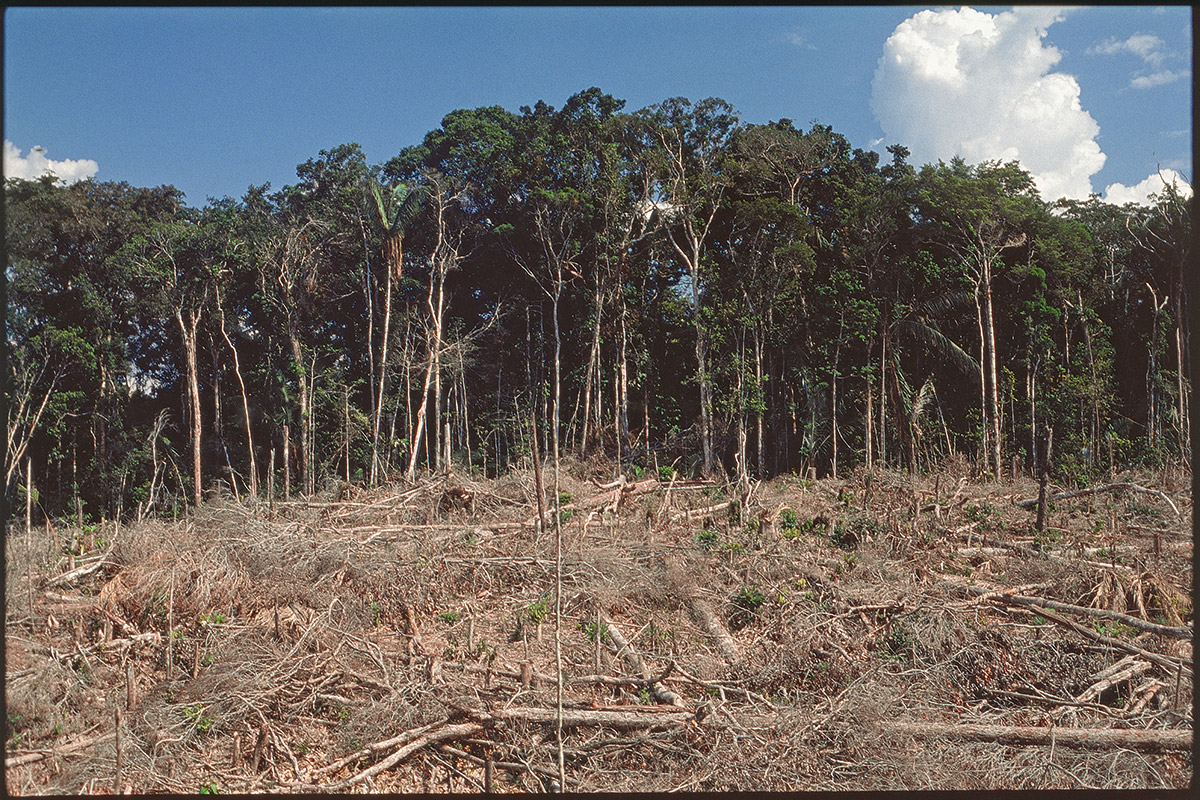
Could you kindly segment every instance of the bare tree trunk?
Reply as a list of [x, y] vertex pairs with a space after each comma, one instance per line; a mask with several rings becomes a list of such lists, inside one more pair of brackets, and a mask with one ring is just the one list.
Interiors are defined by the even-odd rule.
[[592, 335], [582, 397], [582, 424], [579, 444], [583, 453], [589, 453], [594, 435], [593, 413], [598, 421], [600, 418], [598, 394], [596, 404], [597, 408], [593, 409], [593, 393], [599, 382], [600, 366], [602, 298], [600, 285], [599, 270], [597, 269], [594, 274]]
[[291, 476], [290, 441], [290, 430], [289, 425], [283, 424], [283, 453], [284, 475], [284, 501], [290, 500]]
[[756, 389], [755, 405], [756, 447], [757, 475], [761, 478], [765, 477], [767, 471], [764, 432], [764, 412], [766, 405], [766, 397], [763, 370], [763, 350], [762, 337], [759, 328], [755, 325], [754, 336]]
[[250, 495], [257, 498], [259, 493], [257, 468], [252, 430], [252, 424], [250, 411], [248, 403], [248, 394], [240, 367], [240, 361], [237, 349], [227, 332], [223, 307], [218, 293], [217, 300], [217, 306], [220, 317], [220, 325], [222, 334], [233, 355], [234, 371], [239, 384], [244, 414], [249, 476], [248, 487]]
[[988, 400], [992, 428], [991, 461], [993, 474], [998, 478], [1001, 474], [1002, 463], [1001, 428], [998, 375], [998, 359], [996, 346], [991, 267], [990, 261], [985, 261], [984, 286], [988, 365], [990, 390]]
[[974, 295], [980, 344], [979, 376], [980, 380], [980, 446], [978, 458], [985, 470], [990, 461], [990, 425], [988, 417], [989, 409], [988, 398], [987, 339], [985, 328], [983, 306], [981, 300], [982, 284], [977, 280]]
[[869, 372], [866, 378], [865, 406], [864, 423], [865, 453], [866, 468], [868, 472], [872, 471], [874, 466], [872, 441], [874, 432], [873, 409], [873, 382]]
[[1191, 450], [1188, 392], [1190, 387], [1190, 382], [1185, 383], [1184, 376], [1187, 365], [1185, 358], [1183, 340], [1183, 326], [1185, 322], [1183, 317], [1182, 286], [1176, 291], [1175, 302], [1175, 338], [1177, 362], [1176, 376], [1177, 380], [1177, 408], [1179, 423], [1179, 445], [1181, 458], [1186, 462], [1190, 462]]
[[193, 476], [193, 505], [198, 507], [202, 500], [202, 443], [201, 412], [198, 379], [197, 348], [197, 329], [200, 315], [198, 311], [189, 311], [189, 319], [185, 322], [182, 309], [176, 309], [175, 315], [183, 340], [186, 361], [188, 396], [191, 421], [192, 460]]
[[889, 336], [886, 327], [881, 340], [879, 406], [879, 461], [883, 467], [887, 468], [887, 374], [888, 360], [887, 345]]
[[297, 331], [293, 328], [289, 333], [289, 341], [293, 359], [299, 373], [297, 399], [299, 415], [300, 428], [296, 443], [297, 449], [298, 483], [302, 487], [307, 487], [308, 483], [309, 463], [309, 454], [307, 444], [307, 435], [310, 413], [308, 383], [307, 377], [308, 369], [304, 362], [302, 348]]
[[370, 472], [370, 484], [377, 485], [379, 478], [379, 440], [385, 393], [390, 335], [391, 310], [392, 302], [393, 271], [399, 272], [398, 266], [403, 263], [397, 259], [393, 265], [392, 258], [399, 259], [402, 255], [402, 241], [400, 236], [391, 236], [386, 243], [387, 257], [385, 259], [385, 295], [379, 365], [379, 376], [377, 384], [377, 394], [374, 404], [374, 418], [372, 422], [372, 454]]

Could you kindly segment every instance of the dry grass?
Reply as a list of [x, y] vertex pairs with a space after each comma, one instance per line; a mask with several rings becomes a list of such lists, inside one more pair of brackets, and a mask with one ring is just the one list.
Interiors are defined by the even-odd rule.
[[[1100, 637], [1088, 636], [1025, 607], [975, 596], [1004, 590], [1082, 607], [1114, 611], [1169, 627], [1191, 626], [1191, 497], [1166, 475], [1125, 477], [1169, 493], [1183, 518], [1151, 495], [1107, 493], [1058, 503], [1041, 538], [1032, 529], [1034, 513], [1013, 503], [1037, 494], [1031, 480], [975, 484], [962, 467], [919, 479], [888, 472], [810, 483], [788, 476], [757, 487], [747, 516], [725, 509], [690, 520], [682, 512], [728, 501], [724, 486], [641, 481], [612, 512], [611, 466], [599, 460], [564, 468], [562, 639], [567, 714], [617, 709], [636, 721], [623, 727], [569, 723], [563, 743], [568, 789], [586, 791], [1078, 788], [1181, 788], [1190, 785], [1191, 752], [1008, 745], [896, 734], [880, 723], [898, 720], [1035, 727], [1109, 728], [1148, 732], [1192, 728], [1191, 639], [1135, 630], [1117, 619], [1057, 611]], [[7, 541], [7, 789], [16, 794], [112, 791], [117, 763], [116, 709], [120, 709], [121, 788], [136, 792], [257, 791], [482, 791], [485, 759], [494, 761], [494, 791], [545, 791], [557, 770], [554, 725], [501, 716], [512, 710], [555, 706], [554, 535], [536, 529], [532, 476], [519, 471], [486, 483], [455, 474], [367, 491], [350, 487], [312, 499], [247, 507], [226, 501], [207, 504], [185, 521], [78, 530], [14, 530]], [[465, 722], [472, 731], [399, 753], [399, 733]], [[692, 715], [686, 722], [654, 723], [656, 686], [674, 694]], [[1136, 671], [1089, 697], [1102, 672], [1132, 653]], [[638, 675], [613, 644], [607, 625], [630, 642], [648, 672]], [[396, 752], [394, 767], [363, 774]]]

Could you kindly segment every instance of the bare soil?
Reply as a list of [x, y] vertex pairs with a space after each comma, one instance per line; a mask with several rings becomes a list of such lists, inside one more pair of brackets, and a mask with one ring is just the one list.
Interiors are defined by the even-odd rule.
[[[787, 476], [756, 485], [740, 510], [735, 487], [646, 475], [614, 485], [612, 465], [599, 460], [563, 467], [561, 597], [555, 598], [556, 530], [538, 528], [531, 470], [487, 482], [452, 474], [370, 490], [340, 485], [314, 498], [247, 505], [218, 498], [181, 521], [67, 528], [10, 526], [6, 545], [6, 774], [9, 793], [552, 791], [562, 769], [569, 791], [1184, 788], [1191, 785], [1193, 710], [1191, 478], [1165, 472], [1118, 475], [1104, 491], [1053, 501], [1044, 533], [1034, 531], [1036, 484], [1027, 478], [977, 483], [964, 465], [919, 478], [889, 472], [810, 482]], [[561, 649], [561, 707], [555, 651]]]

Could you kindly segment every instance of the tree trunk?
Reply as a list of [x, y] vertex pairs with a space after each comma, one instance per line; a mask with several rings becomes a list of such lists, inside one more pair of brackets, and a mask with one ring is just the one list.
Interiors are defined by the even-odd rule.
[[198, 379], [197, 344], [197, 329], [200, 315], [198, 311], [190, 311], [186, 324], [182, 309], [176, 309], [175, 315], [182, 337], [185, 351], [192, 448], [193, 490], [193, 505], [197, 507], [202, 503], [202, 437], [200, 397]]
[[979, 374], [980, 380], [980, 448], [977, 460], [983, 471], [987, 471], [990, 460], [990, 425], [988, 417], [989, 407], [988, 398], [987, 339], [985, 328], [983, 305], [981, 297], [982, 291], [982, 285], [980, 281], [976, 281], [975, 291], [974, 295], [980, 344]]
[[763, 349], [761, 331], [755, 325], [754, 334], [755, 364], [756, 387], [755, 408], [756, 448], [757, 474], [759, 478], [764, 478], [767, 472], [766, 461], [764, 431], [764, 420], [766, 404], [766, 394], [763, 367]]
[[1183, 329], [1184, 325], [1182, 295], [1183, 288], [1182, 284], [1176, 291], [1175, 300], [1175, 338], [1177, 362], [1176, 376], [1177, 380], [1177, 410], [1179, 422], [1179, 444], [1180, 456], [1183, 461], [1190, 463], [1191, 454], [1190, 437], [1190, 429], [1188, 393], [1190, 382], [1185, 382], [1184, 374], [1187, 369], [1183, 339]]
[[374, 486], [379, 481], [379, 440], [385, 393], [388, 361], [392, 299], [393, 275], [397, 281], [402, 277], [402, 235], [397, 233], [389, 236], [385, 244], [385, 305], [380, 348], [379, 373], [372, 426], [372, 454], [370, 482]]
[[248, 488], [250, 495], [257, 498], [259, 493], [257, 468], [252, 430], [252, 424], [250, 411], [248, 403], [248, 394], [240, 367], [240, 361], [238, 351], [226, 329], [223, 307], [218, 296], [218, 310], [220, 317], [220, 325], [222, 334], [233, 355], [234, 371], [239, 384], [244, 416], [249, 475]]
[[293, 328], [289, 333], [289, 341], [292, 354], [298, 373], [298, 405], [300, 428], [296, 443], [297, 447], [297, 461], [299, 485], [303, 487], [308, 487], [309, 463], [309, 454], [307, 444], [307, 434], [310, 414], [307, 369], [304, 363], [302, 348], [297, 331]]

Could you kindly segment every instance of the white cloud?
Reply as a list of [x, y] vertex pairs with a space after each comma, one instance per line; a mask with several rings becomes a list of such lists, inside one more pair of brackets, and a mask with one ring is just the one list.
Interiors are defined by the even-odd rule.
[[1102, 43], [1089, 48], [1088, 53], [1110, 55], [1127, 52], [1138, 56], [1149, 65], [1158, 66], [1163, 62], [1165, 55], [1162, 51], [1163, 41], [1157, 36], [1153, 34], [1135, 33], [1126, 39], [1118, 41], [1113, 37]]
[[1105, 190], [1104, 201], [1116, 205], [1123, 205], [1130, 202], [1147, 205], [1151, 194], [1162, 192], [1168, 184], [1174, 185], [1182, 197], [1192, 196], [1192, 187], [1179, 173], [1172, 169], [1165, 168], [1158, 172], [1154, 173], [1132, 187], [1117, 183], [1109, 185]]
[[925, 10], [902, 22], [887, 40], [872, 83], [871, 106], [888, 139], [908, 146], [916, 163], [962, 156], [969, 164], [989, 160], [1018, 160], [1032, 175], [1044, 200], [1065, 197], [1085, 199], [1091, 191], [1090, 177], [1102, 168], [1106, 158], [1096, 141], [1100, 126], [1080, 104], [1080, 86], [1073, 76], [1050, 71], [1062, 57], [1058, 50], [1044, 41], [1049, 26], [1062, 19], [1067, 9], [1028, 6], [993, 15], [970, 8]]
[[47, 158], [45, 148], [34, 146], [29, 152], [28, 156], [22, 156], [20, 149], [8, 140], [4, 140], [3, 167], [5, 177], [12, 178], [35, 179], [51, 171], [66, 184], [92, 177], [98, 172], [98, 165], [96, 161], [88, 159], [54, 161]]
[[1177, 80], [1189, 77], [1191, 74], [1190, 70], [1172, 71], [1168, 69], [1158, 72], [1143, 76], [1134, 77], [1131, 81], [1131, 86], [1140, 89], [1150, 88], [1171, 83]]

